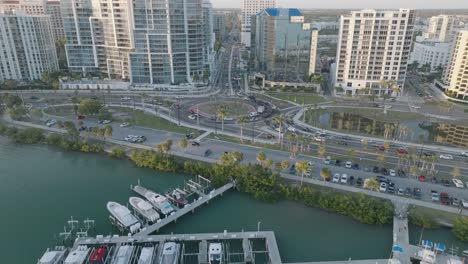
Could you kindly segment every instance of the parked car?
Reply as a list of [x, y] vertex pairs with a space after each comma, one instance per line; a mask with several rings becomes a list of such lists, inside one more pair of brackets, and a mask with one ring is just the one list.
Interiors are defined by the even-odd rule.
[[421, 189], [419, 188], [414, 188], [413, 191], [413, 196], [417, 199], [421, 199]]
[[379, 187], [379, 191], [382, 192], [386, 192], [387, 190], [387, 183], [383, 182], [382, 182]]
[[396, 175], [396, 171], [394, 169], [390, 169], [389, 171], [389, 175], [395, 177]]
[[196, 116], [192, 114], [187, 117], [191, 120], [196, 120]]
[[338, 173], [334, 174], [332, 181], [334, 183], [339, 183], [340, 179], [340, 175], [341, 174]]
[[418, 178], [419, 181], [422, 182], [426, 182], [427, 180], [427, 179], [424, 175], [420, 175]]
[[460, 200], [456, 198], [451, 198], [451, 204], [454, 206], [459, 207], [460, 205]]
[[462, 200], [461, 203], [464, 208], [468, 208], [468, 201]]
[[468, 157], [468, 152], [465, 152], [465, 151], [461, 153], [461, 156]]
[[289, 173], [291, 174], [295, 174], [296, 173], [295, 164], [292, 164], [289, 169]]
[[390, 182], [386, 177], [382, 176], [378, 175], [380, 176], [376, 176], [377, 182], [378, 180], [381, 184], [383, 182], [388, 183]]
[[331, 157], [329, 156], [327, 156], [324, 161], [325, 164], [328, 165], [331, 163]]
[[190, 134], [186, 134], [185, 138], [186, 136], [186, 139], [190, 139], [194, 138], [194, 136], [191, 132]]
[[359, 177], [356, 181], [356, 185], [358, 186], [362, 186], [363, 182], [362, 178]]
[[413, 192], [411, 189], [411, 187], [410, 189], [409, 187], [405, 189], [405, 196], [410, 197], [412, 196]]
[[449, 154], [442, 154], [438, 157], [441, 159], [448, 160], [452, 160], [453, 158], [453, 156]]
[[387, 192], [392, 194], [395, 193], [395, 188], [394, 184], [390, 183], [387, 188]]
[[406, 177], [406, 173], [402, 170], [398, 170], [397, 172], [399, 177]]
[[444, 193], [440, 193], [440, 202], [445, 205], [450, 205], [450, 198], [448, 194], [443, 192]]
[[193, 146], [198, 146], [196, 147], [200, 146], [200, 143], [196, 141], [192, 141], [191, 144]]
[[379, 173], [380, 170], [379, 167], [375, 166], [373, 168], [373, 172], [375, 173]]
[[423, 155], [426, 157], [432, 157], [434, 154], [430, 152], [423, 152]]
[[121, 100], [123, 101], [127, 101], [132, 99], [129, 97], [122, 97]]
[[431, 193], [431, 200], [434, 202], [438, 202], [440, 200], [439, 195], [440, 194], [436, 191], [432, 190]]
[[389, 173], [387, 169], [385, 168], [381, 168], [380, 171], [381, 174], [385, 175], [389, 175]]
[[340, 182], [343, 183], [347, 183], [348, 182], [348, 178], [347, 174], [342, 174], [341, 179], [340, 177]]
[[359, 170], [359, 165], [360, 164], [354, 163], [351, 168], [355, 170]]
[[348, 183], [351, 185], [354, 185], [355, 181], [355, 180], [354, 176], [350, 176], [349, 179]]
[[56, 124], [57, 122], [55, 119], [51, 119], [51, 120], [46, 121], [46, 126], [49, 127], [50, 127]]
[[78, 120], [84, 119], [86, 117], [83, 115], [77, 115], [76, 118]]
[[408, 154], [408, 151], [405, 149], [397, 149], [396, 152], [397, 154], [406, 155]]
[[385, 151], [387, 149], [383, 146], [379, 146], [378, 145], [377, 150], [381, 151]]
[[463, 182], [461, 180], [454, 178], [453, 177], [452, 181], [454, 185], [458, 188], [464, 188]]
[[345, 165], [345, 167], [350, 169], [352, 166], [352, 162], [348, 161], [347, 161]]
[[397, 193], [397, 195], [402, 196], [404, 196], [404, 189], [402, 188], [398, 188]]
[[341, 165], [341, 160], [337, 159], [336, 161], [335, 159], [335, 166], [336, 166], [340, 167]]
[[212, 152], [210, 149], [207, 149], [204, 153], [204, 155], [205, 157], [209, 156]]
[[126, 122], [125, 122], [121, 124], [120, 125], [121, 129], [122, 128], [130, 126], [130, 124]]

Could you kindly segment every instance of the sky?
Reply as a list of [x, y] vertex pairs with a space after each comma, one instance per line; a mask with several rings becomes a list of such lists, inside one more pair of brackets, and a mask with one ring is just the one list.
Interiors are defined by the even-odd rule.
[[[319, 0], [277, 0], [279, 7], [313, 8], [354, 8], [352, 9], [361, 8], [391, 9], [402, 8], [427, 9], [436, 8], [453, 9], [458, 8], [468, 8], [468, 0], [325, 0], [327, 1]], [[211, 0], [215, 8], [240, 8], [242, 0]]]

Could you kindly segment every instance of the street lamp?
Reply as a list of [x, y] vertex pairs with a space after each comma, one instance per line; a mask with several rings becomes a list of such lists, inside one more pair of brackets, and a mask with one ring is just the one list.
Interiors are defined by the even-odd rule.
[[260, 231], [260, 229], [261, 221], [258, 221], [257, 226], [257, 237]]

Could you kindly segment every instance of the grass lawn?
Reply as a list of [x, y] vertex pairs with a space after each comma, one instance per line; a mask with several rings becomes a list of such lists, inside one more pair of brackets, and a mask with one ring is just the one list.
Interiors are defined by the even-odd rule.
[[289, 101], [294, 103], [301, 104], [315, 104], [325, 102], [327, 101], [324, 97], [317, 95], [306, 93], [269, 93], [267, 94], [276, 98]]
[[110, 109], [120, 112], [124, 112], [130, 114], [132, 118], [126, 118], [118, 121], [123, 121], [128, 122], [134, 125], [149, 128], [168, 131], [178, 133], [184, 134], [193, 133], [197, 136], [201, 135], [203, 131], [201, 131], [177, 125], [164, 119], [144, 112], [140, 110], [133, 110], [129, 108], [118, 108], [114, 107]]
[[286, 108], [291, 106], [293, 105], [287, 102], [275, 99], [261, 94], [255, 94], [255, 97], [264, 101], [269, 102], [273, 104], [279, 108], [281, 109]]
[[[264, 148], [274, 150], [281, 150], [281, 147], [277, 144], [269, 144], [254, 142], [252, 144], [251, 137], [246, 136], [245, 135], [244, 140], [243, 144], [239, 138], [234, 137], [218, 134], [217, 135], [212, 133], [206, 138], [218, 140], [235, 143], [251, 146]], [[286, 147], [284, 145], [282, 149], [286, 151]]]
[[429, 208], [416, 206], [411, 206], [410, 211], [412, 213], [420, 215], [425, 216], [434, 220], [442, 225], [449, 225], [453, 224], [454, 218], [455, 218], [460, 215], [456, 214], [450, 213]]
[[44, 113], [51, 115], [59, 116], [63, 117], [67, 116], [71, 116], [75, 114], [75, 112], [72, 106], [61, 106], [57, 107], [49, 107], [44, 109]]

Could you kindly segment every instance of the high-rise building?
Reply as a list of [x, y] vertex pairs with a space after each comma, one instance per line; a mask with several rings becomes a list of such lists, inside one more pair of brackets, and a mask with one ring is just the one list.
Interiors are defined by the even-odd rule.
[[217, 13], [219, 14], [214, 14], [213, 19], [213, 30], [215, 34], [215, 37], [217, 41], [221, 41], [225, 35], [226, 31], [225, 14], [221, 14]]
[[61, 39], [64, 39], [65, 37], [62, 18], [61, 13], [60, 5], [60, 1], [48, 1], [46, 4], [46, 14], [50, 16], [50, 18], [55, 40], [57, 41]]
[[3, 0], [1, 1], [0, 2], [0, 10], [7, 11], [21, 10], [25, 12], [27, 14], [32, 14], [32, 15], [36, 14], [41, 15], [45, 14], [46, 10], [46, 1], [48, 0]]
[[13, 80], [26, 81], [40, 79], [44, 71], [55, 72], [59, 70], [52, 29], [50, 23], [49, 17], [44, 15], [30, 15], [20, 11], [10, 11], [8, 12], [0, 13], [0, 43], [3, 45], [0, 53], [0, 81], [11, 79]]
[[451, 53], [448, 67], [446, 71], [445, 80], [447, 84], [446, 93], [453, 98], [465, 100], [468, 99], [468, 59], [467, 55], [468, 51], [468, 30], [460, 30], [454, 34]]
[[429, 66], [431, 72], [434, 72], [442, 68], [445, 68], [448, 63], [449, 57], [450, 43], [443, 42], [427, 41], [423, 41], [414, 43], [413, 50], [411, 54], [409, 63], [417, 62], [420, 67], [425, 65]]
[[290, 82], [305, 82], [311, 74], [315, 72], [315, 65], [318, 31], [311, 28], [311, 23], [304, 23], [304, 17], [298, 9], [291, 9], [269, 8], [262, 11], [255, 16], [255, 21], [252, 22], [252, 44], [251, 49], [254, 54], [256, 70], [265, 74], [268, 80]]
[[204, 5], [202, 0], [68, 0], [62, 0], [62, 14], [67, 42], [66, 49], [69, 68], [74, 71], [101, 75], [115, 79], [128, 80], [133, 83], [156, 84], [175, 84], [191, 82], [194, 75], [202, 76], [205, 70], [209, 68], [207, 55], [212, 48], [212, 41], [208, 43], [207, 33], [212, 27], [205, 25], [204, 11], [210, 13], [208, 5]]
[[242, 14], [241, 31], [241, 41], [246, 47], [250, 47], [251, 37], [251, 22], [252, 16], [254, 16], [260, 11], [268, 8], [272, 8], [276, 7], [276, 0], [243, 0], [241, 10]]
[[393, 81], [402, 89], [403, 89], [412, 42], [413, 35], [414, 11], [409, 9], [401, 9], [397, 11], [386, 11], [368, 10], [354, 11], [349, 15], [341, 16], [338, 46], [336, 60], [336, 72], [334, 77], [335, 85], [341, 87], [346, 94], [354, 94], [363, 89], [374, 94], [379, 94], [392, 91], [381, 86], [382, 81]]
[[426, 32], [422, 35], [426, 39], [433, 40], [443, 42], [447, 42], [451, 40], [451, 36], [453, 32], [454, 22], [454, 17], [447, 15], [437, 15], [439, 16], [434, 16], [429, 19], [428, 27]]

